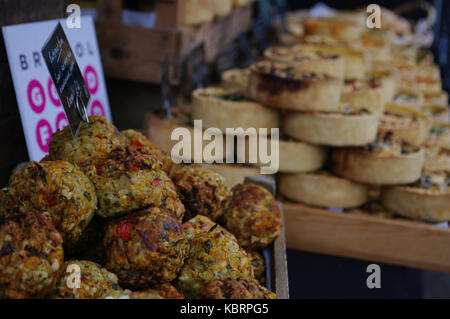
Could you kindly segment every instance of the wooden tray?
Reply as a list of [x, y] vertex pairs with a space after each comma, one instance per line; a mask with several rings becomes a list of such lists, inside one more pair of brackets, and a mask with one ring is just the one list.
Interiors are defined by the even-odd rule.
[[182, 5], [182, 0], [164, 1], [160, 0], [156, 1], [156, 25], [153, 29], [129, 25], [123, 25], [121, 21], [123, 4], [121, 0], [99, 0], [98, 17], [96, 24], [99, 45], [102, 56], [103, 67], [106, 75], [111, 77], [150, 83], [161, 83], [161, 62], [166, 53], [169, 55], [170, 64], [169, 68], [171, 84], [179, 85], [182, 77], [182, 65], [187, 56], [200, 45], [204, 45], [206, 62], [213, 62], [217, 54], [224, 49], [240, 34], [250, 29], [252, 13], [252, 4], [236, 8], [229, 15], [222, 17], [216, 17], [212, 22], [193, 27], [180, 25], [179, 11]]
[[313, 208], [296, 203], [284, 202], [283, 207], [286, 223], [286, 238], [288, 248], [339, 256], [355, 258], [370, 261], [446, 272], [450, 272], [450, 229], [439, 227], [416, 221], [400, 219], [387, 219], [364, 215], [345, 213], [336, 213], [321, 209]]

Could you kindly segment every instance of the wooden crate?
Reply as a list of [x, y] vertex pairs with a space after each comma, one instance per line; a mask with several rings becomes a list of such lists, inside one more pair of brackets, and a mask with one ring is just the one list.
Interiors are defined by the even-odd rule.
[[341, 213], [336, 213], [321, 209], [313, 208], [296, 203], [284, 202], [283, 206], [286, 222], [286, 238], [288, 248], [338, 256], [355, 258], [370, 261], [446, 272], [450, 272], [450, 229], [435, 226], [420, 222], [403, 219], [385, 219], [361, 214]]
[[161, 62], [166, 53], [170, 56], [170, 79], [172, 84], [179, 85], [182, 77], [182, 65], [189, 53], [200, 45], [204, 44], [206, 62], [213, 62], [218, 52], [225, 48], [240, 34], [250, 28], [252, 12], [252, 4], [234, 9], [232, 13], [224, 17], [217, 17], [211, 22], [194, 27], [190, 26], [182, 26], [179, 13], [182, 7], [183, 0], [156, 0], [156, 28], [150, 28], [128, 25], [123, 25], [121, 21], [123, 5], [122, 0], [100, 0], [98, 6], [98, 19], [96, 23], [96, 27], [103, 64], [105, 74], [110, 77], [150, 83], [161, 83]]

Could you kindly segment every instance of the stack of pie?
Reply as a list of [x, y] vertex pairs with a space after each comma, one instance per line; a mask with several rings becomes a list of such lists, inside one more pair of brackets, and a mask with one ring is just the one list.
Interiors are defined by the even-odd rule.
[[[448, 95], [443, 91], [439, 68], [428, 50], [414, 48], [408, 39], [411, 35], [408, 22], [383, 8], [382, 15], [387, 21], [381, 29], [367, 30], [365, 12], [340, 12], [325, 18], [313, 18], [306, 15], [288, 17], [281, 43], [267, 49], [259, 61], [245, 69], [232, 69], [223, 73], [221, 86], [194, 90], [189, 122], [203, 120], [203, 129], [212, 128], [266, 128], [269, 133], [272, 128], [279, 128], [279, 143], [272, 141], [270, 137], [259, 137], [257, 149], [263, 144], [270, 154], [278, 148], [277, 162], [279, 169], [276, 178], [280, 196], [285, 199], [311, 206], [345, 212], [364, 211], [375, 216], [410, 218], [432, 223], [450, 221], [450, 134]], [[246, 175], [259, 175], [264, 162], [259, 157], [256, 162], [250, 160], [248, 143], [254, 141], [247, 136], [246, 154], [237, 158], [238, 164], [210, 165], [232, 185], [241, 182]]]

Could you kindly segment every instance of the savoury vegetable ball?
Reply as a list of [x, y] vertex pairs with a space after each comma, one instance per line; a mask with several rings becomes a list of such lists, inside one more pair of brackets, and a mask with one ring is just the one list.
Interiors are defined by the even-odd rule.
[[250, 282], [240, 279], [228, 278], [224, 280], [215, 280], [208, 283], [202, 291], [203, 298], [208, 299], [278, 299], [278, 297], [267, 289], [255, 283]]
[[120, 133], [116, 127], [103, 117], [99, 116], [90, 116], [89, 123], [83, 122], [77, 137], [74, 141], [74, 139], [69, 126], [54, 133], [50, 142], [50, 149], [49, 153], [52, 160], [64, 160], [78, 165], [82, 171], [86, 171], [92, 164], [102, 160], [116, 147], [126, 145], [126, 138]]
[[241, 246], [250, 249], [255, 249], [262, 248], [268, 245], [280, 234], [281, 214], [278, 206], [274, 198], [267, 190], [260, 186], [252, 184], [239, 184], [232, 189], [233, 193], [232, 199], [229, 206], [225, 211], [221, 220], [225, 228], [235, 235]]
[[[102, 298], [114, 292], [117, 292], [121, 290], [118, 284], [118, 279], [116, 275], [108, 271], [95, 263], [88, 261], [71, 260], [66, 262], [57, 281], [56, 288], [50, 296], [53, 298], [70, 299], [95, 299]], [[69, 288], [70, 284], [75, 285], [77, 276], [79, 276], [79, 288]]]
[[[190, 240], [193, 236], [194, 236], [200, 233], [204, 233], [216, 227], [220, 227], [219, 225], [207, 217], [202, 215], [198, 215], [184, 223], [183, 228], [185, 229], [186, 235]], [[225, 233], [227, 231], [223, 229]]]
[[152, 168], [161, 164], [156, 158], [141, 154], [131, 150], [127, 147], [121, 147], [112, 151], [105, 161], [97, 163], [87, 174], [95, 185], [99, 203], [97, 213], [104, 217], [111, 217], [127, 213], [133, 210], [141, 209], [151, 205], [160, 207], [168, 212], [181, 221], [184, 214], [184, 207], [179, 198], [173, 183], [164, 171]]
[[198, 214], [207, 216], [213, 220], [217, 219], [222, 215], [224, 207], [227, 205], [231, 192], [222, 177], [218, 174], [201, 166], [193, 165], [183, 167], [175, 172], [172, 177], [175, 184], [180, 195], [181, 200], [186, 208], [186, 219], [192, 218]]
[[264, 285], [265, 285], [266, 281], [266, 265], [265, 260], [263, 255], [257, 251], [253, 250], [249, 250], [251, 251], [247, 251], [247, 253], [251, 262], [253, 269], [255, 277], [259, 284]]
[[47, 294], [54, 284], [59, 271], [64, 262], [62, 243], [62, 237], [53, 225], [52, 219], [48, 213], [30, 211], [26, 213], [7, 212], [0, 217], [0, 298], [31, 298], [42, 297]]
[[216, 226], [205, 232], [200, 232], [192, 237], [189, 241], [190, 247], [188, 257], [175, 282], [176, 287], [184, 294], [190, 297], [195, 297], [200, 296], [202, 289], [207, 282], [217, 279], [238, 278], [254, 281], [254, 276], [252, 266], [247, 254], [239, 245], [233, 235], [227, 232], [221, 226]]
[[170, 156], [165, 152], [151, 143], [143, 134], [134, 130], [130, 129], [128, 130], [122, 131], [123, 136], [124, 135], [128, 142], [129, 147], [133, 150], [156, 157], [162, 164], [162, 168], [168, 175], [170, 172], [170, 170], [173, 163]]
[[54, 225], [61, 233], [63, 237], [65, 246], [73, 244], [80, 238], [82, 233], [92, 218], [97, 207], [97, 198], [94, 187], [90, 180], [77, 168], [73, 165], [64, 161], [51, 161], [49, 162], [30, 162], [11, 175], [7, 189], [8, 194], [6, 197], [16, 205], [21, 212], [25, 212], [32, 210], [41, 212], [45, 211], [49, 212], [53, 220]]
[[158, 208], [153, 207], [112, 221], [106, 226], [104, 244], [106, 255], [106, 268], [117, 274], [121, 285], [127, 287], [140, 289], [152, 284], [158, 284], [173, 281], [183, 264], [188, 252], [188, 242], [183, 227], [173, 216]]

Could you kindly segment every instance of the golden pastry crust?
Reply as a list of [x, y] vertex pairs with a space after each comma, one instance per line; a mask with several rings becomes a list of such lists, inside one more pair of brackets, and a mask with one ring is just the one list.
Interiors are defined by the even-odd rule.
[[398, 86], [398, 90], [414, 91], [417, 86], [416, 82], [417, 70], [416, 65], [412, 64], [401, 61], [395, 61], [391, 60], [389, 61], [372, 61], [371, 66], [373, 70], [380, 71], [389, 71], [393, 69], [398, 72], [399, 79]]
[[356, 113], [312, 113], [295, 113], [291, 112], [286, 114], [283, 125], [285, 133], [294, 138], [311, 143], [316, 144], [332, 146], [360, 146], [374, 141], [376, 137], [378, 124], [378, 114], [361, 111], [355, 111]]
[[402, 106], [414, 108], [418, 110], [420, 110], [423, 104], [423, 95], [422, 93], [418, 91], [401, 89], [397, 91], [391, 102], [392, 104]]
[[238, 184], [233, 189], [233, 195], [229, 205], [221, 217], [221, 222], [225, 228], [235, 235], [240, 245], [247, 249], [259, 249], [267, 246], [279, 235], [281, 222], [281, 213], [277, 203], [271, 194], [267, 190], [260, 186], [252, 184]]
[[[278, 143], [269, 139], [266, 140], [268, 154], [272, 154], [272, 143], [274, 143], [274, 148], [278, 150], [279, 157], [278, 158], [278, 172], [291, 172], [293, 173], [298, 172], [307, 172], [316, 170], [322, 167], [326, 160], [326, 149], [323, 147], [318, 145], [314, 145], [292, 139], [287, 139], [279, 140]], [[249, 150], [249, 142], [247, 144], [245, 163], [258, 166], [259, 167], [263, 167], [267, 165], [267, 163], [262, 163], [261, 159], [258, 157], [256, 164], [250, 163]], [[258, 143], [264, 143], [264, 137], [259, 137]], [[277, 157], [272, 160], [276, 161]]]
[[439, 172], [443, 171], [446, 172], [450, 172], [450, 148], [446, 148], [437, 146], [430, 146], [425, 148], [426, 150], [426, 156], [424, 166], [424, 170], [428, 172]]
[[323, 74], [339, 78], [344, 78], [344, 61], [342, 57], [334, 54], [326, 55], [321, 53], [311, 52], [297, 52], [287, 47], [272, 47], [267, 49], [264, 53], [265, 58], [273, 62], [284, 63], [294, 68], [297, 72], [301, 72]]
[[380, 71], [370, 70], [366, 73], [367, 79], [372, 81], [375, 80], [379, 81], [380, 85], [379, 92], [380, 90], [383, 105], [391, 101], [394, 97], [396, 93], [399, 79], [397, 73], [393, 70], [388, 70]]
[[264, 287], [252, 282], [246, 281], [239, 278], [236, 279], [230, 278], [223, 280], [214, 280], [205, 285], [204, 289], [202, 291], [202, 298], [209, 299], [279, 299], [276, 295], [268, 290]]
[[441, 78], [440, 70], [439, 66], [433, 64], [431, 65], [419, 65], [418, 68], [417, 75], [418, 77], [435, 79], [440, 80]]
[[[190, 114], [182, 114], [187, 111], [183, 109], [181, 110], [173, 109], [173, 111], [171, 119], [165, 119], [161, 116], [153, 113], [147, 116], [146, 126], [146, 133], [150, 141], [164, 151], [171, 155], [171, 157], [174, 161], [179, 160], [185, 163], [196, 162], [194, 163], [201, 162], [214, 161], [216, 157], [210, 158], [208, 156], [199, 157], [195, 151], [194, 135], [198, 134], [202, 137], [203, 132], [191, 125]], [[191, 146], [190, 155], [186, 154], [172, 154], [172, 148], [179, 143], [179, 140], [172, 140], [171, 137], [173, 131], [178, 128], [188, 129], [191, 140]], [[210, 141], [203, 140], [202, 145], [201, 154], [206, 145], [210, 144]], [[224, 149], [223, 153], [225, 158], [227, 153], [225, 150], [226, 144], [223, 140]]]
[[349, 105], [351, 107], [357, 109], [365, 109], [375, 113], [383, 113], [385, 104], [383, 103], [382, 92], [382, 82], [376, 78], [368, 78], [363, 80], [351, 79], [345, 80], [342, 94], [341, 99], [342, 102]]
[[221, 77], [222, 81], [222, 85], [226, 88], [237, 89], [240, 93], [245, 95], [247, 91], [249, 77], [250, 73], [250, 69], [231, 69], [222, 73]]
[[335, 111], [338, 107], [342, 89], [342, 81], [336, 78], [325, 75], [318, 75], [311, 73], [298, 73], [291, 67], [282, 64], [265, 61], [255, 64], [250, 68], [249, 93], [250, 97], [262, 104], [282, 109], [288, 109], [300, 111]]
[[450, 220], [450, 190], [449, 186], [450, 180], [447, 172], [438, 174], [425, 174], [420, 182], [412, 186], [402, 187], [392, 187], [384, 188], [381, 194], [381, 202], [386, 208], [400, 215], [414, 219], [418, 219], [430, 222], [444, 222]]
[[332, 15], [331, 17], [315, 19], [307, 19], [304, 24], [305, 32], [305, 36], [319, 36], [325, 39], [329, 38], [340, 41], [350, 41], [357, 40], [361, 35], [363, 31], [363, 25], [356, 24], [351, 21], [345, 21], [345, 19], [341, 19], [335, 18]]
[[269, 132], [271, 128], [279, 128], [279, 115], [276, 110], [268, 108], [245, 97], [236, 90], [232, 89], [226, 89], [218, 87], [210, 87], [196, 90], [192, 93], [193, 101], [191, 116], [192, 120], [203, 120], [203, 129], [212, 128], [218, 128], [224, 132], [229, 128], [254, 128], [258, 130], [260, 128], [267, 128]]
[[316, 174], [312, 173], [286, 174], [282, 174], [279, 179], [279, 188], [280, 194], [291, 200], [301, 202], [309, 205], [323, 207], [335, 207], [350, 208], [357, 207], [365, 203], [368, 199], [368, 188], [367, 186], [328, 174], [321, 174], [320, 172]]
[[365, 78], [365, 73], [370, 65], [369, 60], [367, 53], [363, 50], [348, 46], [342, 45], [312, 44], [302, 44], [294, 47], [293, 50], [295, 52], [319, 52], [326, 55], [338, 55], [343, 57], [344, 61], [344, 78], [353, 79], [353, 78], [360, 79]]
[[332, 170], [337, 174], [355, 181], [363, 183], [379, 185], [395, 185], [412, 183], [420, 178], [425, 156], [424, 150], [402, 143], [398, 143], [392, 138], [381, 137], [374, 143], [362, 148], [348, 148], [334, 149], [332, 155]]
[[415, 109], [393, 103], [388, 103], [385, 112], [380, 118], [380, 123], [378, 129], [380, 133], [391, 132], [395, 137], [399, 138], [412, 145], [421, 146], [428, 137], [432, 121], [431, 118], [424, 113]]
[[442, 83], [440, 79], [438, 78], [434, 78], [419, 76], [417, 76], [416, 79], [417, 86], [419, 91], [425, 93], [438, 93], [442, 91]]
[[186, 25], [196, 25], [212, 21], [214, 17], [214, 6], [212, 0], [185, 0], [183, 8], [183, 23]]
[[215, 172], [223, 177], [226, 183], [229, 187], [233, 187], [238, 184], [240, 184], [244, 182], [245, 177], [250, 176], [260, 176], [260, 169], [255, 167], [249, 167], [241, 165], [217, 164], [203, 164], [204, 167]]
[[428, 105], [422, 107], [422, 111], [433, 119], [433, 123], [442, 123], [449, 122], [450, 116], [450, 108], [447, 106], [436, 106]]
[[442, 122], [444, 123], [434, 123], [431, 128], [430, 131], [430, 135], [428, 139], [425, 143], [425, 145], [435, 147], [441, 147], [446, 149], [450, 149], [450, 123], [446, 122]]
[[448, 106], [448, 96], [447, 92], [443, 91], [439, 91], [441, 92], [434, 92], [436, 93], [430, 92], [424, 92], [423, 95], [423, 105], [424, 107], [429, 106]]

